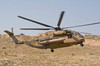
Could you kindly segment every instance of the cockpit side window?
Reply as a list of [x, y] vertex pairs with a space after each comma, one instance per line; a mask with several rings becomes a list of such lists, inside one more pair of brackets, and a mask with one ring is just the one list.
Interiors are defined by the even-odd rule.
[[78, 35], [76, 31], [75, 34], [76, 37]]

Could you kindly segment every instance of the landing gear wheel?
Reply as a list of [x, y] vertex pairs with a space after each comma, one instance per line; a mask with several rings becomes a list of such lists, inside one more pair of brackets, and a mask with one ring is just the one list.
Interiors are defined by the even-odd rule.
[[79, 45], [83, 47], [84, 45], [85, 44], [81, 44]]
[[53, 48], [52, 50], [51, 48], [51, 52], [54, 52]]

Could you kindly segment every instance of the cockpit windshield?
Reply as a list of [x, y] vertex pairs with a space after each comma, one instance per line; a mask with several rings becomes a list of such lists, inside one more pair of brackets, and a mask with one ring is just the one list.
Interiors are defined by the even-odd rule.
[[80, 38], [84, 38], [80, 33], [76, 32], [74, 34], [75, 36], [79, 36]]
[[79, 32], [78, 34], [80, 38], [84, 38]]

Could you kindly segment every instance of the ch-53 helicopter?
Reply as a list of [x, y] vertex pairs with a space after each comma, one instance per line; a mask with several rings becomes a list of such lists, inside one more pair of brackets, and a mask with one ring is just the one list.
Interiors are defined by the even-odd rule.
[[66, 47], [74, 45], [76, 45], [80, 44], [80, 46], [84, 46], [83, 41], [84, 43], [85, 39], [80, 33], [75, 31], [69, 30], [66, 28], [72, 28], [86, 26], [98, 24], [100, 24], [100, 22], [98, 22], [87, 24], [74, 26], [66, 27], [62, 28], [60, 27], [61, 23], [64, 13], [64, 11], [62, 11], [60, 15], [59, 21], [58, 22], [57, 27], [54, 27], [43, 23], [32, 20], [21, 16], [17, 16], [20, 18], [25, 19], [23, 20], [28, 20], [28, 21], [44, 26], [49, 28], [21, 28], [21, 30], [48, 30], [55, 29], [53, 31], [49, 31], [45, 33], [40, 34], [37, 36], [35, 36], [34, 40], [26, 41], [20, 41], [13, 35], [15, 34], [7, 30], [3, 31], [5, 32], [13, 39], [16, 44], [26, 44], [32, 47], [33, 47], [41, 49], [45, 49], [50, 48], [52, 53], [53, 51], [54, 53], [54, 49], [59, 48]]

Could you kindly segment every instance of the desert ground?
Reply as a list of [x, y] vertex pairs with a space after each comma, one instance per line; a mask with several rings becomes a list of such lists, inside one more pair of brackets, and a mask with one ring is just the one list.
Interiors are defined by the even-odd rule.
[[[84, 45], [85, 43], [84, 47], [79, 46], [81, 45], [77, 45], [69, 47], [68, 47], [57, 49], [56, 48], [54, 53], [50, 52], [50, 49], [44, 50], [46, 49], [39, 49], [28, 46], [24, 44], [20, 45], [15, 44], [12, 40], [8, 35], [0, 35], [0, 66], [100, 66], [100, 36], [92, 35], [86, 35], [85, 37], [86, 39]], [[18, 39], [23, 40], [23, 39], [25, 40], [29, 40], [32, 39], [28, 36], [17, 36]]]

